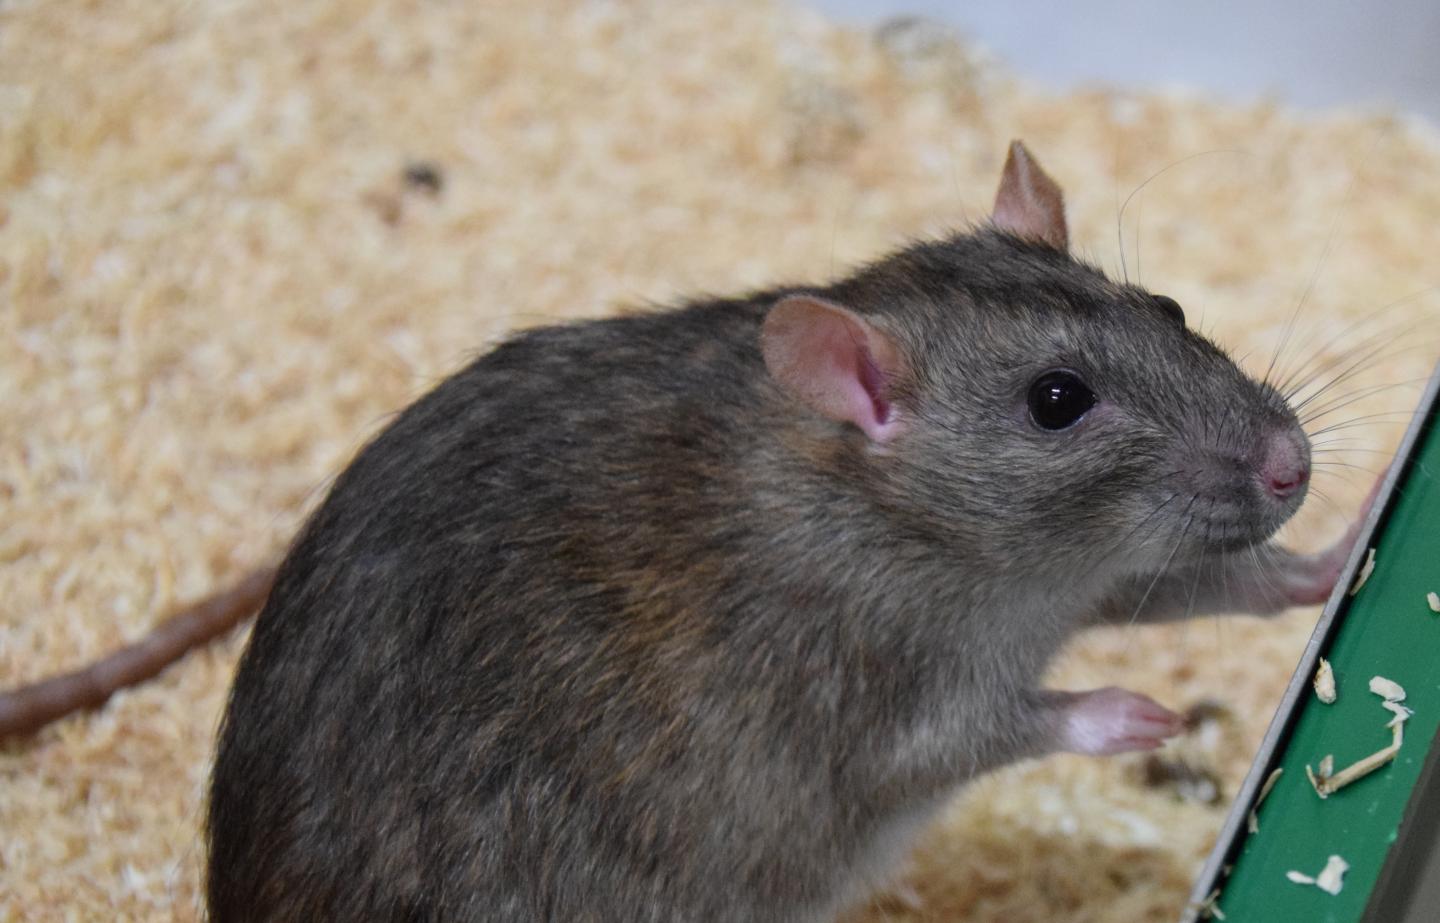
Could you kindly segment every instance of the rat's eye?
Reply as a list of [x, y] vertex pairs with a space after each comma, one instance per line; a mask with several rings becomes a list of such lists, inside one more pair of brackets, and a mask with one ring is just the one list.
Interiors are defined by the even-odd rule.
[[1159, 295], [1153, 296], [1154, 303], [1167, 313], [1178, 323], [1183, 327], [1185, 324], [1185, 316], [1182, 307], [1173, 299], [1167, 296]]
[[1079, 421], [1096, 403], [1096, 397], [1087, 385], [1071, 371], [1056, 370], [1044, 373], [1031, 385], [1028, 395], [1028, 407], [1032, 421], [1040, 428], [1053, 431], [1063, 430]]

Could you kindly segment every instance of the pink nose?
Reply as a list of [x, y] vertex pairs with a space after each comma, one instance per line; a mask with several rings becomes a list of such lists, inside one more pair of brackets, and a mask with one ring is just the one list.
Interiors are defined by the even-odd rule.
[[1261, 479], [1269, 493], [1277, 499], [1285, 499], [1295, 494], [1307, 481], [1310, 473], [1307, 459], [1293, 440], [1283, 435], [1276, 435], [1271, 438], [1259, 472]]

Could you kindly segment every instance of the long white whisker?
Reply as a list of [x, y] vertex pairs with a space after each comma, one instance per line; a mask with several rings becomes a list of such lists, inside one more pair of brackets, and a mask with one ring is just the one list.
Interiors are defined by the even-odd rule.
[[1379, 473], [1368, 467], [1361, 465], [1333, 460], [1312, 461], [1312, 466], [1317, 469], [1332, 468], [1338, 467], [1360, 471], [1377, 477]]
[[1329, 424], [1307, 435], [1311, 438], [1332, 433], [1364, 426], [1404, 425], [1413, 419], [1414, 414], [1396, 411], [1369, 414]]
[[1301, 417], [1300, 422], [1302, 426], [1339, 410], [1356, 402], [1383, 392], [1400, 388], [1413, 387], [1428, 380], [1428, 377], [1424, 377], [1361, 388], [1336, 397], [1317, 408], [1313, 408], [1309, 414]]
[[1338, 385], [1350, 379], [1384, 360], [1393, 360], [1409, 352], [1422, 349], [1429, 353], [1432, 348], [1430, 343], [1413, 343], [1385, 352], [1392, 346], [1389, 342], [1379, 344], [1333, 378], [1315, 390], [1297, 403], [1292, 402], [1296, 392], [1285, 395], [1286, 400], [1291, 403], [1292, 410], [1298, 413], [1303, 408]]
[[[1326, 344], [1316, 351], [1300, 367], [1274, 385], [1288, 400], [1302, 392], [1325, 373], [1365, 352], [1377, 351], [1393, 343], [1400, 342], [1401, 338], [1423, 325], [1407, 318], [1373, 332], [1350, 344], [1345, 349], [1333, 354], [1328, 353], [1331, 343]], [[1433, 347], [1433, 343], [1424, 341], [1418, 344], [1407, 338], [1401, 352], [1408, 349]]]
[[1348, 184], [1342, 203], [1331, 222], [1325, 244], [1294, 310], [1291, 314], [1262, 381], [1269, 383], [1271, 375], [1292, 334], [1295, 324], [1319, 277], [1321, 269], [1328, 258], [1342, 217], [1346, 211], [1354, 185], [1353, 178]]
[[[1277, 381], [1276, 386], [1278, 390], [1286, 391], [1286, 383], [1301, 375], [1315, 359], [1325, 355], [1336, 342], [1350, 337], [1355, 330], [1379, 316], [1397, 307], [1419, 299], [1440, 290], [1440, 286], [1431, 286], [1402, 297], [1365, 314], [1348, 324], [1315, 349], [1310, 358], [1298, 368]], [[1420, 326], [1417, 322], [1403, 317], [1394, 324], [1377, 332], [1383, 333], [1393, 329], [1396, 337], [1408, 327]], [[1300, 345], [1309, 345], [1303, 341]]]
[[1184, 525], [1171, 551], [1148, 586], [1127, 623], [1127, 627], [1132, 627], [1161, 577], [1167, 573], [1170, 565], [1183, 543], [1193, 521], [1189, 516], [1189, 512], [1198, 498], [1198, 494], [1193, 496], [1182, 515], [1187, 517]]

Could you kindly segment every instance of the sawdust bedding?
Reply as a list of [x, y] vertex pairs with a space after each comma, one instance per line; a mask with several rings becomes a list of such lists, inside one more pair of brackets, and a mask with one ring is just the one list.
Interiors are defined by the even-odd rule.
[[[1294, 355], [1344, 348], [1344, 326], [1433, 283], [1440, 154], [1434, 134], [1396, 117], [1342, 113], [1303, 117], [1268, 105], [1225, 105], [1182, 95], [1044, 94], [932, 28], [853, 31], [763, 0], [728, 3], [330, 3], [21, 0], [0, 10], [0, 683], [15, 684], [87, 661], [142, 633], [163, 614], [275, 556], [345, 458], [393, 412], [507, 329], [677, 297], [833, 274], [898, 242], [983, 217], [1008, 139], [1023, 136], [1068, 190], [1074, 240], [1096, 262], [1120, 270], [1117, 202], [1158, 170], [1205, 151], [1154, 180], [1125, 213], [1126, 270], [1186, 305], [1193, 319], [1260, 368], [1307, 286]], [[0, 910], [6, 919], [195, 919], [199, 914], [201, 795], [224, 694], [243, 631], [94, 712], [0, 747]], [[853, 915], [863, 920], [1145, 921], [1173, 919], [1224, 810], [1137, 782], [1137, 758], [1044, 760], [984, 780], [959, 799], [916, 854], [901, 889]], [[1267, 623], [1244, 620], [1114, 632], [1083, 638], [1056, 669], [1057, 685], [1125, 683], [1178, 706], [1218, 695], [1234, 714], [1181, 746], [1232, 794], [1315, 616], [1310, 610]], [[1325, 493], [1288, 533], [1302, 546], [1336, 535], [1369, 476], [1326, 467], [1316, 481]], [[1396, 303], [1361, 330], [1404, 324], [1411, 340], [1437, 317], [1433, 298]], [[1371, 381], [1423, 378], [1435, 349], [1397, 349]], [[1378, 424], [1340, 432], [1356, 450], [1392, 447], [1400, 429]], [[1350, 415], [1407, 409], [1416, 392], [1400, 389], [1347, 408]], [[1382, 456], [1357, 453], [1348, 461], [1374, 469]]]

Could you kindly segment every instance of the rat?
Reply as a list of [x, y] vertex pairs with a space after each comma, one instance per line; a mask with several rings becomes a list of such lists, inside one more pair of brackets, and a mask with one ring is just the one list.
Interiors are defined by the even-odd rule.
[[830, 285], [796, 286], [518, 333], [403, 410], [340, 475], [285, 557], [241, 659], [221, 727], [209, 798], [207, 897], [211, 921], [408, 920], [806, 923], [828, 919], [886, 883], [928, 820], [971, 779], [1002, 766], [1063, 751], [1100, 755], [1152, 749], [1182, 730], [1182, 719], [1147, 696], [1117, 688], [1073, 691], [1042, 688], [1044, 669], [1067, 639], [1086, 626], [1160, 621], [1221, 612], [1269, 613], [1327, 598], [1356, 533], [1311, 556], [1283, 550], [1272, 537], [1307, 496], [1310, 443], [1285, 399], [1188, 326], [1176, 301], [1112, 279], [1069, 253], [1062, 192], [1019, 141], [1011, 145], [989, 221], [940, 239], [915, 243]]

